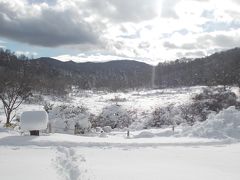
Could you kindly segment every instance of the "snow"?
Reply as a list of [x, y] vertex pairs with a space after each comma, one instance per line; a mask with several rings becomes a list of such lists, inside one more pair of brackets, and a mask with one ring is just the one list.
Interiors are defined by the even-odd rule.
[[21, 130], [45, 130], [47, 128], [48, 120], [48, 114], [44, 111], [26, 111], [21, 114], [20, 123]]
[[187, 128], [183, 130], [182, 135], [185, 136], [202, 137], [206, 138], [227, 139], [227, 138], [238, 139], [240, 140], [240, 111], [238, 110], [234, 107], [230, 107], [218, 113], [219, 114], [212, 113], [205, 122], [195, 124], [193, 127]]
[[168, 180], [175, 180], [179, 179], [190, 180], [210, 180], [214, 179], [221, 180], [238, 180], [240, 177], [239, 167], [240, 163], [239, 149], [240, 145], [236, 145], [216, 147], [217, 146], [187, 147], [182, 146], [178, 147], [171, 147], [165, 146], [158, 148], [125, 149], [118, 149], [114, 148], [110, 149], [92, 149], [86, 148], [80, 149], [76, 148], [76, 151], [80, 154], [85, 157], [87, 166], [89, 167], [89, 171], [94, 175], [95, 180], [101, 179], [108, 180], [128, 180], [132, 179], [143, 180], [149, 179], [150, 180], [157, 180], [161, 179]]
[[0, 148], [0, 167], [1, 179], [4, 180], [19, 180], [34, 179], [38, 180], [45, 179], [52, 179], [50, 180], [58, 179], [58, 176], [55, 169], [52, 166], [52, 159], [55, 155], [55, 148], [37, 147], [27, 147], [23, 146], [19, 147], [9, 146], [3, 146], [1, 143]]
[[186, 137], [174, 138], [176, 137], [161, 137], [128, 139], [123, 137], [123, 134], [111, 135], [105, 138], [95, 137], [87, 137], [64, 134], [52, 134], [38, 137], [22, 136], [12, 131], [0, 130], [0, 165], [1, 179], [8, 180], [17, 180], [33, 179], [38, 180], [47, 179], [56, 180], [60, 179], [67, 180], [126, 180], [135, 179], [142, 180], [149, 179], [153, 180], [156, 179], [177, 180], [175, 179], [196, 180], [210, 180], [214, 179], [223, 180], [229, 179], [234, 180], [238, 180], [240, 177], [239, 167], [240, 163], [240, 143], [231, 143], [217, 140]]

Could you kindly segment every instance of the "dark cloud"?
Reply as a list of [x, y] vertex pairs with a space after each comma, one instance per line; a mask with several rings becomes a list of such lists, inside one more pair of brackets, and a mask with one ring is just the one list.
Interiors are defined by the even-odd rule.
[[[95, 44], [99, 41], [97, 32], [93, 28], [90, 24], [80, 18], [78, 12], [67, 9], [63, 11], [55, 10], [52, 8], [42, 8], [39, 14], [35, 15], [28, 14], [24, 14], [13, 8], [8, 4], [0, 1], [0, 35], [4, 37], [31, 44], [35, 45], [39, 45], [49, 47], [71, 44]], [[27, 13], [29, 9], [25, 9]]]

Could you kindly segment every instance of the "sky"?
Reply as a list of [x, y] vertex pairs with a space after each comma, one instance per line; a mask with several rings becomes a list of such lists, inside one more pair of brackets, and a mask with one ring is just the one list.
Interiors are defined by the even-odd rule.
[[78, 62], [94, 61], [99, 62], [111, 60], [126, 59], [132, 59], [142, 61], [151, 64], [173, 60], [185, 57], [188, 58], [194, 58], [207, 56], [216, 52], [240, 46], [240, 0], [0, 0], [0, 47], [14, 51], [17, 54], [24, 54], [32, 58], [43, 57], [52, 57], [64, 61], [72, 60]]

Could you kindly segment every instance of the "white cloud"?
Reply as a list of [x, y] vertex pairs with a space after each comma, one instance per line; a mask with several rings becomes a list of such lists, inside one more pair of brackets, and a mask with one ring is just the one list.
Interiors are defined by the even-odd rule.
[[34, 58], [39, 54], [36, 52], [22, 51], [16, 51], [15, 53], [17, 56], [24, 55], [30, 58]]
[[75, 56], [69, 55], [68, 54], [56, 56], [57, 57], [52, 57], [52, 58], [60, 60], [64, 62], [68, 61], [81, 62], [89, 62], [87, 61], [96, 62], [104, 62], [114, 60], [128, 59], [130, 58], [117, 56], [111, 55], [103, 55], [98, 53], [96, 54], [88, 55], [81, 53], [83, 54], [79, 54]]

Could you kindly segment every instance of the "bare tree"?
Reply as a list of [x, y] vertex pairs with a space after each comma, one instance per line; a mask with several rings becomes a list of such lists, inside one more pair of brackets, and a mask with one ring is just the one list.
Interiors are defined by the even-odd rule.
[[9, 78], [8, 81], [1, 81], [0, 84], [0, 100], [2, 101], [4, 110], [6, 117], [6, 125], [10, 125], [11, 122], [15, 115], [12, 115], [12, 111], [13, 113], [22, 103], [25, 100], [31, 95], [31, 91], [29, 87], [26, 82], [22, 81], [15, 80], [11, 80], [11, 78]]
[[10, 125], [11, 122], [15, 115], [12, 115], [15, 110], [31, 95], [30, 81], [30, 77], [26, 75], [26, 67], [24, 63], [18, 64], [18, 61], [15, 61], [8, 57], [9, 61], [11, 64], [10, 68], [0, 71], [0, 100], [2, 101], [4, 112], [6, 116], [6, 126]]

